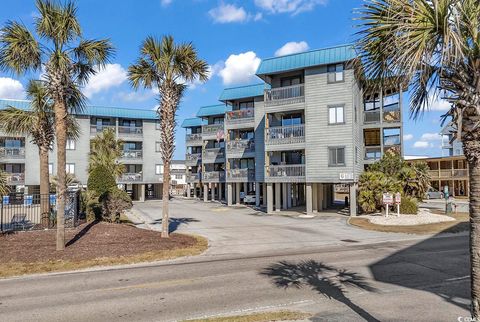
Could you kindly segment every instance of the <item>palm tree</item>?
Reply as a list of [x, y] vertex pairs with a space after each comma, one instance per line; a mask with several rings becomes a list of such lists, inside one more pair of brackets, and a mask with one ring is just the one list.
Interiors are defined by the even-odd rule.
[[[51, 101], [48, 100], [46, 86], [40, 81], [31, 80], [28, 84], [26, 92], [28, 97], [31, 101], [31, 109], [27, 110], [11, 107], [4, 110], [0, 111], [0, 125], [7, 134], [16, 135], [29, 135], [32, 139], [32, 143], [38, 147], [40, 164], [40, 184], [41, 206], [41, 212], [43, 216], [49, 213], [49, 199], [48, 195], [50, 191], [49, 182], [49, 152], [52, 148], [55, 136], [54, 126], [55, 118]], [[79, 129], [78, 125], [73, 117], [68, 117], [68, 135], [70, 139], [76, 139], [79, 135]]]
[[168, 230], [169, 212], [170, 165], [174, 150], [174, 141], [176, 122], [176, 113], [177, 109], [188, 83], [197, 80], [204, 82], [208, 80], [209, 70], [206, 62], [198, 58], [196, 50], [191, 43], [176, 44], [172, 36], [164, 36], [161, 41], [153, 37], [147, 37], [140, 48], [140, 57], [137, 62], [129, 67], [128, 73], [131, 84], [136, 90], [140, 87], [149, 88], [157, 88], [159, 92], [159, 107], [157, 111], [160, 121], [160, 137], [162, 146], [161, 150], [164, 170], [163, 182], [162, 237], [166, 238], [170, 235]]
[[480, 1], [473, 0], [368, 0], [359, 11], [360, 26], [358, 47], [362, 68], [366, 79], [375, 80], [380, 84], [386, 84], [392, 77], [411, 86], [411, 114], [415, 118], [428, 109], [434, 99], [442, 97], [451, 103], [451, 108], [444, 117], [451, 117], [456, 131], [456, 137], [462, 141], [470, 170], [470, 226], [471, 296], [471, 313], [474, 318], [480, 319], [480, 130], [480, 43], [479, 39], [480, 21]]
[[10, 191], [8, 184], [7, 174], [2, 170], [0, 170], [0, 195], [2, 196], [7, 195]]
[[57, 149], [57, 175], [58, 179], [57, 194], [57, 239], [56, 246], [57, 250], [63, 250], [65, 246], [65, 237], [64, 218], [66, 194], [66, 161], [67, 115], [84, 107], [85, 98], [80, 89], [97, 70], [104, 67], [113, 52], [113, 48], [108, 40], [87, 40], [82, 37], [82, 31], [77, 16], [77, 9], [74, 1], [36, 0], [36, 6], [39, 13], [34, 24], [38, 39], [22, 23], [9, 21], [0, 31], [0, 69], [12, 71], [18, 74], [23, 74], [29, 71], [39, 71], [43, 69], [42, 78], [45, 82], [47, 94], [53, 105], [55, 116], [55, 129]]
[[123, 146], [124, 142], [120, 139], [116, 139], [114, 129], [107, 129], [90, 141], [91, 145], [89, 159], [89, 173], [95, 168], [102, 165], [103, 167], [111, 170], [116, 178], [121, 176], [125, 171], [125, 166], [117, 161], [122, 155]]

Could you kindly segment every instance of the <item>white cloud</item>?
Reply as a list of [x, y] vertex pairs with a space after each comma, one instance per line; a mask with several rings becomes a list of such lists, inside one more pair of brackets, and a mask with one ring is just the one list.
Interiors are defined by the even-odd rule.
[[147, 100], [155, 96], [156, 95], [154, 91], [152, 90], [146, 90], [148, 91], [133, 92], [135, 91], [129, 92], [118, 92], [117, 97], [124, 101], [129, 102], [142, 102]]
[[255, 5], [264, 10], [272, 14], [283, 13], [290, 13], [294, 15], [304, 12], [313, 10], [316, 6], [321, 5], [325, 5], [329, 0], [255, 0]]
[[234, 54], [230, 55], [223, 65], [223, 67], [218, 71], [218, 75], [223, 79], [223, 83], [226, 85], [242, 83], [245, 83], [251, 80], [254, 76], [257, 69], [260, 64], [261, 60], [254, 51], [250, 51], [236, 55]]
[[87, 97], [91, 98], [95, 94], [100, 92], [120, 85], [127, 80], [127, 71], [119, 64], [107, 64], [104, 69], [100, 70], [94, 75], [90, 79], [88, 83], [85, 87], [83, 92]]
[[9, 99], [21, 99], [25, 98], [25, 91], [23, 85], [17, 80], [10, 78], [4, 77], [0, 77], [0, 98]]
[[421, 140], [424, 141], [440, 141], [442, 138], [440, 134], [436, 133], [425, 133], [421, 136]]
[[275, 56], [282, 56], [306, 51], [310, 48], [309, 47], [308, 43], [304, 41], [299, 41], [301, 42], [288, 42], [280, 48], [275, 52]]
[[431, 111], [446, 111], [450, 110], [451, 106], [451, 104], [447, 101], [438, 97], [433, 96], [435, 95], [429, 95], [428, 106], [428, 110]]
[[403, 134], [403, 139], [404, 141], [408, 141], [412, 140], [414, 136], [411, 134], [405, 134], [404, 136]]
[[430, 143], [425, 141], [416, 141], [413, 145], [414, 148], [426, 148], [433, 147], [433, 144]]
[[224, 23], [243, 22], [248, 19], [248, 15], [243, 7], [237, 7], [232, 4], [227, 4], [221, 3], [218, 7], [214, 8], [209, 11], [209, 14], [213, 20], [217, 23]]
[[165, 7], [171, 4], [172, 2], [172, 0], [161, 0], [160, 3], [161, 1], [161, 5]]

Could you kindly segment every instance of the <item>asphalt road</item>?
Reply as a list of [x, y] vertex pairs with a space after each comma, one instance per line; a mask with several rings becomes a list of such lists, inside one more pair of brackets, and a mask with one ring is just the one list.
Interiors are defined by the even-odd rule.
[[[32, 276], [5, 280], [0, 280], [0, 321], [171, 321], [221, 315], [230, 315], [267, 310], [294, 309], [313, 313], [315, 321], [457, 321], [458, 316], [468, 316], [469, 289], [468, 238], [465, 234], [418, 237], [408, 235], [368, 232], [346, 225], [346, 218], [333, 214], [321, 214], [316, 218], [308, 220], [281, 216], [265, 216], [247, 208], [229, 209], [217, 204], [205, 204], [193, 201], [175, 200], [172, 204], [172, 229], [182, 232], [197, 233], [208, 237], [211, 247], [204, 255], [155, 264], [118, 267], [114, 269]], [[144, 225], [154, 229], [159, 226], [159, 203], [146, 203], [136, 207], [137, 215], [144, 219]]]

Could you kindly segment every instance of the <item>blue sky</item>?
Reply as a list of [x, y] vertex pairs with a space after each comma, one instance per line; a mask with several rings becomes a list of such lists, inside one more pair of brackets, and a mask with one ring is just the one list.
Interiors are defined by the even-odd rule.
[[[261, 59], [292, 52], [349, 43], [355, 41], [354, 10], [361, 5], [362, 0], [250, 0], [246, 1], [224, 0], [124, 0], [120, 1], [106, 0], [77, 0], [80, 21], [86, 38], [110, 38], [116, 49], [116, 54], [107, 68], [94, 77], [84, 90], [89, 99], [89, 104], [150, 109], [157, 105], [155, 94], [151, 91], [132, 91], [126, 79], [126, 69], [137, 58], [140, 44], [147, 35], [161, 36], [167, 34], [173, 35], [176, 41], [183, 42], [190, 41], [194, 43], [201, 57], [207, 61], [212, 69], [212, 78], [206, 84], [191, 84], [181, 104], [178, 114], [179, 124], [185, 118], [194, 116], [199, 106], [216, 104], [221, 88], [260, 82], [253, 74]], [[440, 127], [440, 117], [449, 105], [442, 102], [433, 102], [431, 111], [426, 112], [421, 119], [414, 121], [408, 118], [408, 104], [404, 104], [404, 134], [406, 155], [441, 155], [439, 131]], [[19, 20], [31, 29], [35, 11], [34, 0], [17, 0], [4, 3], [0, 12], [0, 25], [8, 20]], [[23, 98], [23, 89], [27, 78], [0, 72], [0, 98]], [[184, 158], [184, 130], [180, 128], [177, 132], [175, 159]]]

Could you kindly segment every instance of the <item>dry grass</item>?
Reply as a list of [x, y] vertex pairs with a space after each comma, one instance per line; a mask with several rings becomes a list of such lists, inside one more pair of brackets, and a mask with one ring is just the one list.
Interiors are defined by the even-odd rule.
[[[407, 226], [381, 225], [372, 224], [368, 219], [360, 217], [349, 218], [348, 223], [363, 229], [382, 232], [398, 233], [415, 234], [420, 235], [441, 233], [456, 233], [469, 230], [469, 215], [467, 212], [448, 215], [455, 219], [455, 221], [427, 224]], [[444, 215], [444, 212], [440, 210], [432, 210], [432, 213]]]
[[198, 255], [205, 251], [208, 247], [208, 240], [199, 236], [190, 236], [195, 239], [196, 243], [192, 246], [184, 248], [161, 250], [163, 251], [154, 251], [146, 252], [134, 255], [114, 257], [116, 256], [82, 260], [55, 260], [31, 262], [16, 262], [0, 263], [0, 278], [3, 278], [28, 274], [68, 271], [83, 269], [93, 267], [152, 262], [162, 260], [166, 260], [186, 256], [191, 256]]
[[312, 315], [307, 313], [292, 311], [279, 311], [277, 312], [272, 312], [256, 313], [247, 315], [243, 315], [224, 317], [219, 317], [202, 319], [188, 320], [190, 322], [253, 322], [259, 322], [282, 321], [291, 321], [309, 319]]

